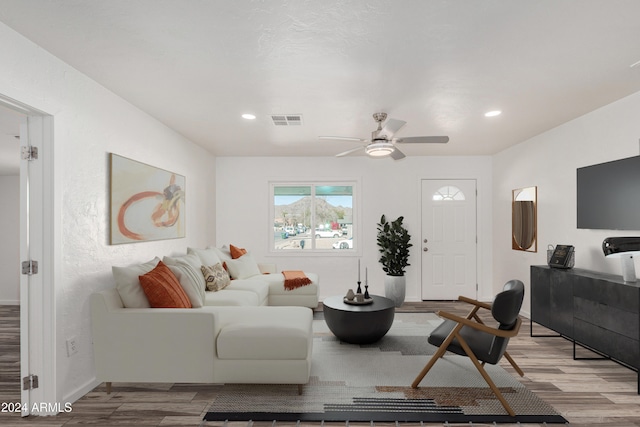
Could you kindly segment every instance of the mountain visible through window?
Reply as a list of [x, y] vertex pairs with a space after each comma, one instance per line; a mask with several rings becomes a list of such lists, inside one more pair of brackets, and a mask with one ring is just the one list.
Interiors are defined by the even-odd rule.
[[304, 184], [272, 184], [272, 198], [273, 244], [272, 249], [277, 252], [282, 251], [321, 251], [348, 250], [354, 250], [354, 214], [354, 183], [331, 184], [317, 183]]

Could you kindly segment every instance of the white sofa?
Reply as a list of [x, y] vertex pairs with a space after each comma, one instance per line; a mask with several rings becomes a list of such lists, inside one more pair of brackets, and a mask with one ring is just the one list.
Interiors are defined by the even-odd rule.
[[[188, 248], [186, 254], [164, 256], [162, 261], [172, 269], [192, 302], [193, 307], [208, 306], [249, 306], [272, 305], [302, 306], [316, 309], [319, 299], [319, 278], [316, 273], [304, 272], [311, 281], [308, 285], [291, 290], [284, 289], [284, 277], [282, 273], [278, 273], [274, 264], [259, 264], [248, 254], [238, 259], [232, 259], [227, 248], [208, 248], [204, 249]], [[157, 265], [160, 257], [142, 264], [124, 267], [112, 267], [117, 289], [126, 308], [146, 308], [150, 306], [146, 297], [139, 284], [138, 276], [148, 272]], [[218, 263], [226, 264], [232, 277], [231, 284], [222, 290], [215, 292], [204, 292], [206, 284], [200, 269], [202, 265], [211, 266]]]
[[[292, 290], [284, 290], [284, 276], [270, 264], [257, 265], [248, 255], [234, 261], [224, 249], [189, 249], [187, 254], [163, 257], [162, 262], [170, 268], [191, 302], [192, 308], [151, 308], [138, 278], [156, 267], [161, 259], [156, 258], [146, 263], [123, 267], [112, 267], [116, 287], [92, 294], [90, 299], [95, 366], [97, 379], [106, 383], [109, 392], [112, 382], [276, 383], [281, 384], [307, 384], [310, 374], [312, 345], [312, 309], [318, 305], [318, 275], [304, 272], [312, 283]], [[215, 292], [205, 292], [205, 278], [199, 270], [202, 265], [212, 265], [218, 262], [226, 262], [232, 275], [237, 275], [226, 288]]]
[[304, 307], [239, 307], [207, 306], [195, 309], [169, 308], [125, 308], [115, 288], [91, 294], [91, 308], [94, 355], [97, 379], [106, 383], [109, 392], [111, 382], [248, 383], [307, 384], [311, 367], [312, 337], [312, 310]]
[[[187, 256], [181, 256], [185, 259], [192, 255], [196, 255], [201, 263], [205, 265], [212, 265], [218, 262], [226, 264], [232, 276], [231, 285], [221, 291], [211, 293], [207, 292], [205, 305], [267, 305], [302, 306], [316, 309], [319, 299], [319, 278], [317, 274], [309, 272], [303, 272], [312, 282], [308, 285], [290, 290], [284, 289], [284, 276], [276, 270], [275, 264], [258, 263], [248, 254], [238, 259], [233, 260], [228, 248], [209, 248], [203, 249], [187, 248]], [[175, 263], [175, 258], [165, 257], [164, 261], [171, 264]], [[257, 294], [257, 303], [252, 295], [246, 295], [247, 291]]]

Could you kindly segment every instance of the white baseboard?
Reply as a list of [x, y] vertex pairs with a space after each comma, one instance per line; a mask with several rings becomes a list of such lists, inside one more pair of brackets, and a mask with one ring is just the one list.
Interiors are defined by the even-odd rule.
[[20, 301], [18, 300], [0, 300], [0, 305], [20, 305]]
[[75, 390], [68, 394], [63, 398], [63, 402], [67, 402], [72, 403], [78, 400], [94, 389], [96, 387], [102, 383], [94, 377], [86, 383]]
[[83, 385], [65, 396], [64, 397], [61, 402], [57, 402], [47, 405], [47, 408], [57, 408], [52, 410], [34, 412], [30, 415], [37, 416], [54, 416], [64, 412], [73, 412], [73, 403], [81, 398], [98, 386], [101, 382], [94, 377]]

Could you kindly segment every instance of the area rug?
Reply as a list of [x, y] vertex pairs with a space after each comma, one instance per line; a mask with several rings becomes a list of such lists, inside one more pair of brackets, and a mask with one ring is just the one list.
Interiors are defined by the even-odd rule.
[[486, 365], [487, 371], [516, 413], [515, 417], [509, 416], [468, 358], [450, 354], [439, 360], [421, 383], [417, 390], [409, 386], [436, 349], [427, 343], [426, 336], [440, 323], [440, 319], [433, 313], [397, 313], [391, 329], [383, 339], [371, 345], [357, 345], [342, 343], [333, 336], [319, 313], [314, 321], [313, 359], [310, 382], [304, 386], [300, 395], [296, 385], [224, 385], [204, 418], [208, 421], [226, 421], [377, 422], [535, 423], [567, 423], [565, 419], [550, 406], [531, 392], [500, 366]]

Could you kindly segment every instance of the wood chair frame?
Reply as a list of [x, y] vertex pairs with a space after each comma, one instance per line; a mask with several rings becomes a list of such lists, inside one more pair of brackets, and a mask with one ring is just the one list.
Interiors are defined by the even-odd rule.
[[[455, 338], [489, 386], [510, 416], [515, 416], [515, 413], [484, 368], [485, 362], [481, 362], [475, 355], [469, 346], [459, 333], [461, 329], [465, 326], [488, 333], [497, 337], [511, 338], [518, 334], [522, 321], [520, 317], [517, 318], [516, 323], [512, 329], [508, 330], [504, 330], [491, 327], [482, 322], [477, 313], [481, 308], [490, 310], [492, 305], [462, 296], [457, 300], [473, 305], [474, 307], [465, 318], [454, 314], [442, 311], [436, 312], [439, 317], [457, 322], [457, 324], [438, 349], [413, 382], [411, 388], [418, 388], [419, 384], [436, 362], [439, 359], [444, 356], [449, 346]], [[523, 372], [506, 350], [503, 355], [509, 362], [520, 376], [524, 376]]]

